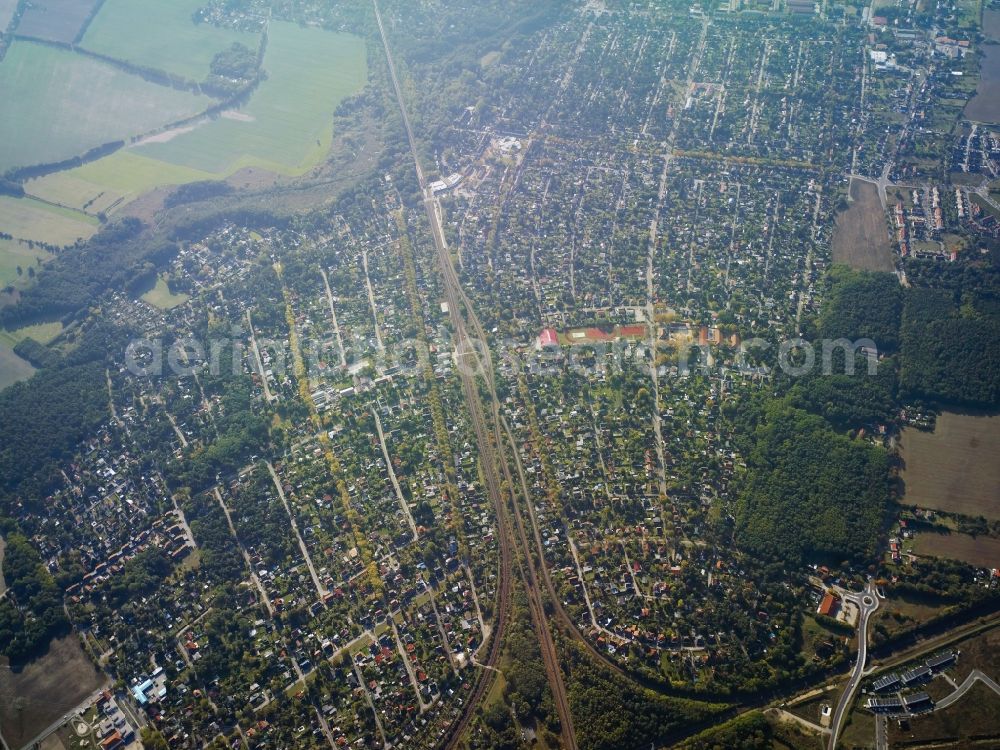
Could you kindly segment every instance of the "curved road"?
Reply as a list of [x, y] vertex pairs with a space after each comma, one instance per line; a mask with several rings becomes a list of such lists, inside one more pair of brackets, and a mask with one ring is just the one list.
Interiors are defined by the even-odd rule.
[[835, 750], [841, 725], [846, 712], [852, 703], [855, 694], [863, 677], [867, 658], [867, 630], [870, 617], [878, 608], [879, 603], [874, 584], [870, 582], [861, 593], [847, 593], [843, 595], [844, 600], [852, 602], [858, 606], [860, 611], [858, 626], [858, 657], [851, 675], [839, 701], [831, 721], [831, 729], [828, 750]]

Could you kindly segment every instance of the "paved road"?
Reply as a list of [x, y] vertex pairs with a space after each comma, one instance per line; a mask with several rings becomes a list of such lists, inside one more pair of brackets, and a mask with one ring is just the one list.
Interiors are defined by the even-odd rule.
[[56, 731], [68, 721], [75, 716], [86, 709], [108, 688], [106, 686], [93, 692], [77, 705], [77, 707], [64, 714], [27, 743], [23, 743], [22, 747], [31, 747], [41, 742]]
[[292, 529], [295, 535], [318, 595], [320, 601], [323, 601], [327, 591], [320, 581], [307, 547], [300, 533], [295, 517], [289, 504], [280, 480], [271, 462], [267, 460], [266, 465], [289, 518]]
[[935, 711], [944, 709], [956, 702], [964, 696], [966, 692], [973, 687], [975, 683], [981, 681], [998, 694], [1000, 694], [1000, 685], [986, 674], [975, 668], [955, 691], [936, 703], [934, 709]]
[[855, 694], [863, 677], [867, 656], [867, 630], [870, 616], [878, 609], [878, 597], [875, 592], [875, 584], [869, 583], [862, 592], [856, 594], [852, 593], [845, 593], [843, 598], [857, 605], [860, 612], [858, 624], [858, 656], [852, 674], [842, 694], [832, 718], [830, 738], [828, 745], [829, 750], [835, 750], [841, 725], [846, 712], [851, 705]]
[[389, 453], [381, 421], [376, 409], [372, 408], [371, 412], [374, 418], [377, 432], [388, 474], [401, 508], [406, 518], [415, 542], [418, 538], [418, 534], [415, 523], [393, 467], [392, 460]]
[[879, 716], [876, 716], [876, 738], [875, 742], [876, 746], [876, 750], [888, 750], [887, 727], [888, 718], [883, 715]]

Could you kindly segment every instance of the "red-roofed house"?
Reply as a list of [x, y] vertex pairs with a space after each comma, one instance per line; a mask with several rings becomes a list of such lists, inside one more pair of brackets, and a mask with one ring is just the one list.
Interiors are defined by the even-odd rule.
[[558, 335], [555, 329], [551, 328], [546, 328], [541, 331], [536, 340], [536, 348], [540, 350], [548, 348], [556, 348], [559, 346]]

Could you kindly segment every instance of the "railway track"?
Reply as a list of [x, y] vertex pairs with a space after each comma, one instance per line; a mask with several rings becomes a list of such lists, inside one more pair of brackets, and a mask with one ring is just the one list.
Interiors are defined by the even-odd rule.
[[[372, 1], [393, 87], [401, 113], [436, 249], [451, 321], [457, 340], [457, 368], [478, 448], [484, 476], [497, 519], [500, 554], [500, 576], [497, 620], [485, 666], [494, 667], [499, 659], [504, 629], [509, 616], [512, 554], [511, 543], [511, 526], [496, 466], [501, 467], [512, 493], [515, 487], [506, 462], [496, 456], [503, 446], [494, 384], [492, 363], [484, 331], [458, 279], [441, 228], [438, 205], [428, 187], [419, 163], [415, 141], [397, 77], [377, 1]], [[570, 750], [577, 748], [569, 705], [553, 639], [546, 620], [542, 596], [538, 586], [530, 547], [515, 495], [511, 498], [520, 554], [527, 565], [520, 568], [527, 590], [532, 619], [539, 637], [546, 672], [560, 719], [564, 746]], [[483, 670], [469, 699], [444, 740], [444, 746], [448, 749], [457, 747], [474, 715], [474, 711], [492, 685], [491, 670]], [[491, 395], [492, 435], [489, 430], [475, 379], [477, 373], [483, 376]], [[478, 352], [473, 348], [467, 326], [472, 327], [483, 348]]]

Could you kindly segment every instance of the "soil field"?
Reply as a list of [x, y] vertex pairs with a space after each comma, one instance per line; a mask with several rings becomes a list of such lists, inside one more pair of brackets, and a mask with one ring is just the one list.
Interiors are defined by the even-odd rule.
[[47, 727], [108, 682], [106, 677], [97, 671], [83, 651], [75, 633], [53, 642], [48, 652], [19, 671], [10, 671], [6, 658], [0, 659], [0, 732], [11, 750], [22, 748]]
[[954, 532], [949, 534], [923, 533], [917, 535], [914, 541], [914, 550], [917, 554], [962, 561], [978, 567], [989, 568], [1000, 568], [1000, 539], [983, 536], [974, 537], [963, 533]]
[[905, 465], [901, 477], [906, 487], [902, 504], [1000, 520], [1000, 463], [996, 459], [996, 447], [1000, 442], [1000, 415], [984, 416], [944, 412], [938, 417], [935, 430], [931, 433], [908, 428], [901, 437], [900, 454]]
[[833, 261], [845, 264], [854, 269], [892, 272], [894, 268], [893, 246], [887, 233], [884, 216], [876, 185], [855, 179], [851, 184], [850, 191], [852, 200], [848, 209], [837, 216], [832, 242]]

